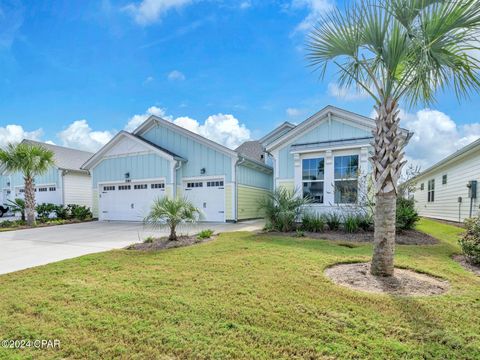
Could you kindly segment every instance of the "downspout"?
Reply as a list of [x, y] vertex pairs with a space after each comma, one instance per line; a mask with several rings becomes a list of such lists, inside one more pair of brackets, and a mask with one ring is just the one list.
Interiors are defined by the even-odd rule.
[[239, 165], [240, 165], [246, 161], [245, 158], [239, 155], [239, 159], [236, 161], [235, 168], [235, 193], [234, 191], [235, 199], [235, 217], [234, 221], [237, 222], [238, 222], [238, 169]]
[[172, 179], [173, 185], [173, 192], [172, 197], [175, 198], [176, 198], [177, 192], [177, 171], [178, 171], [182, 168], [183, 162], [179, 160], [177, 160], [177, 163], [174, 169], [175, 170], [174, 173], [175, 179]]

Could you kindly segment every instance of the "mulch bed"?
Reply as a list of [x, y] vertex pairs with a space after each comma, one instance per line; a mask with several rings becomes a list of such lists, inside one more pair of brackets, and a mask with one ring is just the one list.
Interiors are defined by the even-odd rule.
[[453, 258], [453, 260], [457, 262], [463, 267], [467, 270], [472, 272], [478, 276], [480, 276], [480, 266], [469, 263], [465, 257], [466, 256], [460, 255], [455, 255], [451, 258]]
[[174, 241], [168, 240], [168, 237], [157, 238], [152, 241], [154, 242], [146, 242], [133, 244], [125, 248], [128, 250], [149, 251], [155, 251], [189, 246], [193, 245], [207, 242], [213, 240], [215, 236], [209, 237], [211, 238], [201, 239], [197, 238], [197, 236], [178, 236], [178, 240]]
[[393, 277], [383, 277], [373, 276], [370, 272], [370, 263], [353, 263], [351, 264], [338, 264], [326, 269], [325, 274], [330, 280], [339, 285], [347, 287], [351, 289], [373, 293], [378, 293], [402, 296], [426, 296], [439, 295], [447, 292], [450, 286], [448, 281], [425, 274], [405, 269], [395, 268]]
[[[336, 241], [343, 241], [363, 243], [373, 242], [374, 232], [368, 232], [346, 233], [342, 231], [326, 231], [318, 233], [310, 232], [302, 232], [308, 238]], [[438, 243], [438, 240], [427, 234], [414, 230], [406, 230], [396, 235], [396, 243], [402, 245], [433, 245]], [[285, 233], [279, 232], [264, 232], [260, 234], [264, 234], [293, 237], [298, 237], [298, 233], [294, 232]]]

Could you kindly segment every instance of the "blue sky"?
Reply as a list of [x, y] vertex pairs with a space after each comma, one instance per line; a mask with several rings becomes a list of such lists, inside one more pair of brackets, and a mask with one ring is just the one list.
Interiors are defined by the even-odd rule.
[[[257, 138], [285, 120], [299, 122], [329, 104], [335, 105], [368, 116], [372, 111], [372, 102], [363, 96], [337, 89], [333, 70], [322, 80], [306, 65], [304, 48], [305, 38], [310, 23], [317, 15], [342, 2], [331, 0], [238, 0], [199, 0], [55, 1], [0, 1], [0, 145], [25, 136], [69, 146], [95, 150], [117, 131], [138, 124], [149, 112], [160, 115], [232, 147], [249, 138]], [[438, 104], [432, 109], [405, 109], [404, 125], [416, 131], [417, 137], [409, 147], [408, 156], [425, 166], [480, 136], [480, 124], [477, 116], [480, 97], [476, 95], [460, 104], [449, 94], [440, 94]], [[438, 151], [428, 152], [434, 141], [452, 143]]]

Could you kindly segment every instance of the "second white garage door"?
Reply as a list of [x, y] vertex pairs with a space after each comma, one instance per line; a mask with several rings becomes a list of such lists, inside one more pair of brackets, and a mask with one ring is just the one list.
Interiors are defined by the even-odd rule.
[[102, 184], [100, 189], [99, 202], [99, 219], [101, 220], [142, 221], [148, 214], [151, 208], [152, 203], [154, 199], [165, 196], [165, 186], [164, 182], [130, 182], [132, 183], [112, 184]]
[[223, 179], [213, 179], [211, 180], [190, 180], [184, 182], [184, 193], [187, 199], [189, 199], [203, 214], [203, 221], [218, 222], [225, 222], [225, 196], [224, 183]]

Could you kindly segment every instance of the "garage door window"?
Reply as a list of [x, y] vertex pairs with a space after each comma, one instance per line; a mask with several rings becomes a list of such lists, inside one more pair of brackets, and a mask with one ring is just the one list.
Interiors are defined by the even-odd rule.
[[203, 187], [203, 182], [189, 182], [191, 183], [187, 183], [187, 188], [192, 188]]
[[37, 190], [40, 192], [46, 192], [47, 190], [47, 188], [46, 187], [42, 187]]
[[146, 189], [148, 188], [147, 184], [136, 184], [135, 186], [134, 184], [134, 189], [137, 190], [142, 189]]
[[104, 186], [103, 189], [105, 191], [113, 191], [115, 190], [115, 186]]
[[207, 187], [217, 187], [224, 186], [224, 182], [222, 181], [210, 181], [208, 182], [207, 183]]
[[56, 187], [51, 187], [50, 186], [49, 191], [55, 192], [53, 191], [56, 191]]
[[151, 184], [151, 189], [164, 189], [165, 185], [164, 183], [153, 183], [155, 184]]
[[120, 185], [118, 188], [118, 190], [129, 190], [131, 189], [131, 185]]

